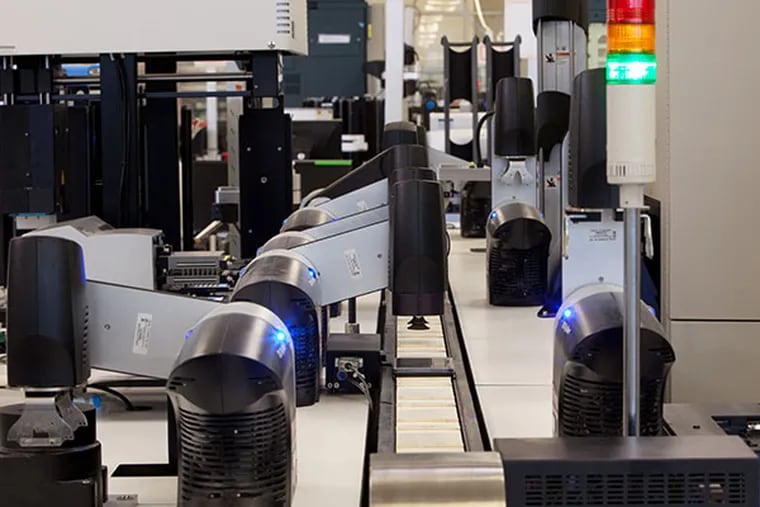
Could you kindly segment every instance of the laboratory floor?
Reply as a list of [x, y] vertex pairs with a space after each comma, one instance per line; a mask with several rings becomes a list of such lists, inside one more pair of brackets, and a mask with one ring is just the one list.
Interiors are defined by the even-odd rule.
[[489, 306], [487, 298], [485, 239], [465, 239], [456, 231], [451, 231], [451, 251], [449, 259], [449, 272], [450, 284], [478, 396], [490, 439], [513, 437], [552, 437], [553, 431], [552, 398], [553, 320], [537, 318], [538, 307], [512, 308]]

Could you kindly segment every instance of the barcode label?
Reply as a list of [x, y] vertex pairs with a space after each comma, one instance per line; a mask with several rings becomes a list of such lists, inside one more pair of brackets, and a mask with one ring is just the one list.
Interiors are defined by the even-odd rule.
[[152, 321], [152, 314], [142, 313], [138, 313], [134, 336], [133, 347], [133, 353], [140, 355], [147, 355], [149, 350]]
[[345, 250], [344, 255], [349, 272], [352, 278], [357, 279], [362, 279], [362, 272], [358, 254], [355, 249]]

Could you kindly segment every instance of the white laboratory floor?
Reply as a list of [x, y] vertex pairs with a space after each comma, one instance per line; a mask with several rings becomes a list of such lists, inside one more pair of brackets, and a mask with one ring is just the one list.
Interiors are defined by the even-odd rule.
[[537, 318], [538, 308], [510, 308], [490, 306], [487, 301], [485, 239], [465, 239], [455, 230], [450, 232], [452, 241], [449, 268], [450, 283], [477, 391], [490, 439], [502, 438], [551, 437], [553, 432], [552, 397], [552, 365], [553, 357], [552, 320]]
[[[323, 395], [319, 403], [312, 407], [299, 408], [297, 412], [297, 483], [293, 507], [356, 507], [360, 502], [368, 406], [364, 396], [345, 396]], [[136, 405], [150, 404], [154, 409], [146, 412], [125, 412], [118, 404], [103, 396], [104, 404], [98, 419], [98, 437], [103, 449], [103, 461], [111, 473], [120, 464], [143, 463], [165, 463], [167, 459], [166, 431], [164, 395], [160, 390], [123, 389]], [[176, 505], [176, 478], [110, 478], [109, 493], [113, 495], [137, 494], [140, 507]], [[363, 330], [371, 333], [375, 330], [379, 294], [360, 298], [357, 313]], [[0, 405], [7, 405], [24, 400], [21, 392], [0, 388]], [[331, 323], [332, 331], [341, 332], [345, 319], [338, 318]], [[115, 375], [94, 371], [93, 380], [105, 380]], [[0, 385], [6, 385], [5, 365], [0, 365]]]

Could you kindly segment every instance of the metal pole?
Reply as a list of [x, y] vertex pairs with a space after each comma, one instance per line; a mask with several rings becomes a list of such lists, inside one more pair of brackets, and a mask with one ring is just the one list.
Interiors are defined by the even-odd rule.
[[386, 0], [385, 9], [385, 35], [386, 55], [385, 78], [385, 124], [405, 120], [408, 115], [405, 110], [403, 73], [404, 69], [405, 1], [401, 0]]
[[624, 319], [624, 343], [623, 350], [624, 372], [623, 394], [624, 402], [624, 436], [640, 436], [640, 430], [640, 273], [641, 231], [640, 210], [636, 208], [625, 208], [624, 213], [624, 231], [625, 267], [624, 302], [625, 306]]
[[544, 91], [544, 61], [543, 20], [539, 19], [538, 23], [537, 36], [537, 78], [538, 92], [539, 94]]

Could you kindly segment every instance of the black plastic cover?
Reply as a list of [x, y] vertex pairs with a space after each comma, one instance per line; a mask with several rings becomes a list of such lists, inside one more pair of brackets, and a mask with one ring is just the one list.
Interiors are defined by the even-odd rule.
[[427, 147], [427, 132], [426, 128], [422, 125], [418, 125], [417, 128], [417, 133], [418, 139], [416, 144], [418, 144], [424, 147]]
[[432, 169], [421, 167], [404, 167], [394, 170], [389, 177], [389, 186], [392, 191], [397, 182], [408, 180], [422, 180], [437, 181], [437, 175]]
[[325, 197], [332, 199], [349, 193], [381, 180], [389, 177], [395, 169], [403, 167], [428, 167], [428, 153], [424, 147], [414, 144], [405, 144], [390, 147], [327, 187], [316, 196]]
[[539, 21], [572, 21], [587, 32], [588, 30], [588, 0], [533, 0], [534, 33], [538, 35], [538, 27]]
[[394, 185], [393, 193], [396, 197], [391, 203], [391, 287], [393, 299], [392, 306], [393, 314], [410, 316], [423, 315], [443, 315], [447, 275], [447, 234], [445, 225], [442, 190], [438, 181], [403, 180]]
[[408, 122], [393, 122], [386, 125], [383, 135], [383, 149], [387, 149], [393, 146], [400, 145], [416, 145], [421, 144], [419, 139], [418, 128], [414, 123]]
[[458, 99], [464, 99], [468, 101], [472, 101], [474, 92], [473, 74], [473, 59], [477, 57], [475, 52], [477, 44], [470, 45], [465, 51], [459, 51], [449, 46], [447, 41], [444, 45], [444, 49], [447, 53], [448, 63], [447, 75], [449, 79], [448, 84], [448, 93], [447, 102], [450, 103]]
[[0, 213], [54, 213], [56, 204], [56, 179], [54, 129], [54, 108], [49, 105], [15, 105], [17, 106], [0, 108], [0, 137], [3, 141], [0, 145]]
[[536, 154], [535, 133], [535, 114], [534, 97], [532, 81], [528, 78], [511, 77], [502, 79], [497, 85], [495, 93], [494, 138], [494, 148], [496, 156], [524, 156]]
[[246, 285], [235, 291], [231, 301], [244, 301], [258, 304], [269, 309], [279, 317], [289, 330], [294, 344], [296, 376], [296, 406], [301, 407], [315, 405], [320, 399], [320, 377], [321, 363], [319, 325], [317, 310], [307, 294], [294, 286], [276, 281], [269, 281]]
[[575, 78], [573, 96], [571, 101], [570, 136], [568, 171], [569, 204], [574, 207], [610, 209], [617, 208], [619, 201], [618, 187], [607, 183], [606, 168], [607, 156], [606, 109], [606, 83], [605, 68], [584, 71]]
[[87, 352], [88, 313], [85, 297], [86, 283], [83, 252], [77, 243], [63, 238], [26, 236], [12, 240], [10, 244], [8, 274], [7, 344], [8, 362], [8, 385], [14, 387], [52, 388], [77, 386], [85, 382], [90, 374]]
[[563, 92], [553, 91], [540, 93], [537, 99], [536, 121], [537, 133], [537, 144], [539, 150], [543, 150], [544, 160], [549, 160], [551, 153], [553, 147], [562, 143], [568, 132], [569, 126], [571, 97]]
[[491, 194], [491, 186], [490, 182], [480, 181], [475, 182], [467, 182], [464, 186], [461, 192], [460, 215], [460, 229], [462, 237], [469, 238], [486, 238], [486, 224], [492, 209]]

